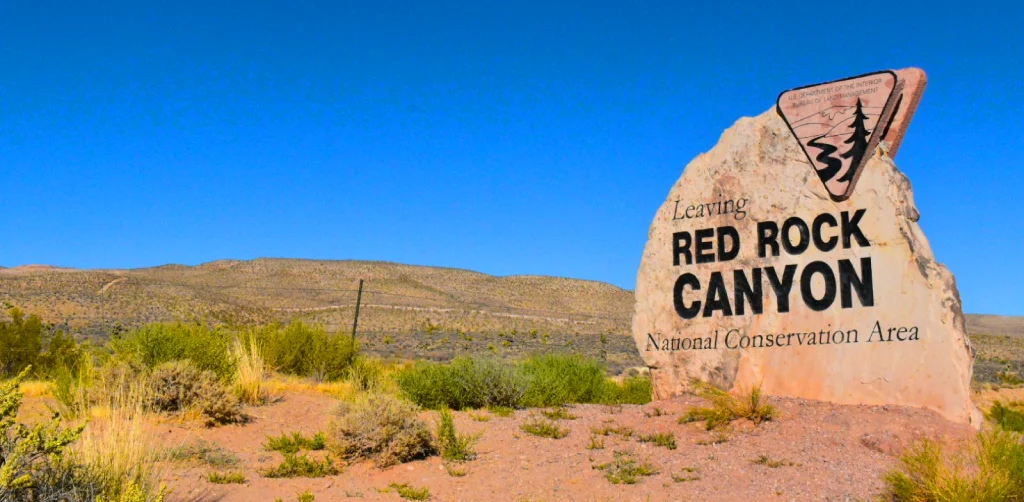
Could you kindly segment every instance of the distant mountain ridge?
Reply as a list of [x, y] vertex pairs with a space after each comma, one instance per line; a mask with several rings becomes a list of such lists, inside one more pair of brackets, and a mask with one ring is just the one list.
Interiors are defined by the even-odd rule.
[[203, 319], [230, 322], [267, 322], [297, 318], [323, 323], [335, 328], [351, 325], [359, 279], [366, 280], [359, 325], [368, 330], [407, 331], [429, 326], [472, 331], [531, 330], [591, 333], [628, 331], [632, 307], [632, 292], [606, 283], [566, 278], [519, 275], [499, 277], [467, 270], [372, 261], [259, 258], [252, 260], [218, 260], [194, 266], [173, 264], [137, 269], [81, 270], [35, 265], [0, 269], [0, 299], [41, 315], [46, 320], [99, 331], [115, 323], [127, 325], [181, 319]]
[[[174, 264], [134, 269], [84, 270], [41, 265], [0, 268], [0, 299], [42, 316], [47, 322], [61, 322], [99, 337], [116, 324], [131, 326], [146, 322], [202, 319], [227, 322], [268, 322], [301, 319], [325, 324], [334, 329], [350, 329], [360, 277], [366, 281], [359, 324], [364, 331], [407, 332], [431, 328], [495, 332], [512, 330], [569, 333], [629, 333], [633, 306], [633, 292], [597, 281], [528, 275], [494, 276], [468, 270], [373, 261], [260, 258], [251, 260], [217, 260], [194, 266]], [[1024, 317], [967, 314], [967, 323], [970, 334], [1001, 334], [1024, 337]]]

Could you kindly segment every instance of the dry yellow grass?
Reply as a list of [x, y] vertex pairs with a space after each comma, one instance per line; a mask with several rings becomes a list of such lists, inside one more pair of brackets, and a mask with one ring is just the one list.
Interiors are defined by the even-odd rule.
[[988, 411], [996, 400], [1003, 403], [1014, 402], [1024, 402], [1024, 387], [1020, 387], [988, 385], [984, 385], [974, 392], [973, 401], [975, 405], [984, 411]]
[[143, 385], [130, 385], [109, 396], [105, 403], [90, 409], [91, 419], [82, 436], [73, 449], [75, 458], [93, 473], [99, 476], [109, 491], [119, 497], [139, 493], [155, 496], [160, 492], [155, 483], [159, 476], [156, 451], [146, 442], [145, 425], [150, 418], [145, 411], [146, 394]]
[[262, 385], [271, 396], [277, 396], [287, 393], [317, 393], [329, 395], [343, 399], [354, 396], [357, 392], [351, 382], [343, 380], [332, 382], [318, 382], [310, 378], [278, 374], [274, 373]]
[[245, 336], [245, 341], [240, 338], [236, 338], [231, 349], [232, 355], [236, 362], [236, 369], [234, 377], [234, 385], [236, 394], [243, 403], [254, 405], [264, 404], [268, 398], [268, 394], [264, 386], [264, 382], [266, 375], [266, 365], [261, 353], [259, 345], [255, 337], [250, 334]]
[[26, 380], [21, 383], [19, 387], [23, 395], [28, 398], [48, 397], [52, 397], [52, 382], [41, 380]]

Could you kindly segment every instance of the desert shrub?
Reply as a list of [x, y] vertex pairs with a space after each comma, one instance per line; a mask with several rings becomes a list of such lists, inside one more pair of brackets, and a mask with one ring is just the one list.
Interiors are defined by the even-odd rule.
[[416, 488], [406, 483], [401, 484], [392, 482], [388, 487], [392, 489], [402, 498], [408, 500], [421, 501], [428, 500], [432, 497], [427, 487], [420, 488]]
[[677, 483], [687, 482], [692, 481], [696, 481], [701, 479], [697, 473], [699, 473], [699, 469], [695, 467], [682, 467], [683, 473], [679, 474], [672, 473], [670, 476], [673, 481]]
[[796, 466], [800, 465], [788, 460], [784, 460], [772, 459], [768, 454], [761, 454], [755, 459], [751, 460], [751, 463], [758, 465], [762, 465], [771, 468], [775, 468], [792, 466]]
[[647, 375], [631, 376], [625, 378], [619, 383], [609, 380], [606, 385], [602, 402], [606, 404], [633, 404], [640, 405], [649, 403], [652, 398], [652, 385], [650, 377]]
[[995, 374], [1001, 384], [1011, 386], [1015, 386], [1024, 383], [1024, 379], [1022, 379], [1019, 372], [1013, 371], [1008, 367], [1004, 370]]
[[449, 365], [455, 384], [461, 391], [466, 400], [463, 407], [477, 408], [502, 406], [515, 407], [520, 403], [528, 387], [527, 381], [517, 367], [509, 363], [490, 357], [479, 357], [475, 358], [458, 358]]
[[396, 377], [399, 388], [413, 402], [425, 408], [432, 409], [448, 408], [458, 410], [469, 408], [496, 407], [518, 407], [527, 389], [528, 382], [523, 373], [513, 364], [489, 357], [460, 357], [447, 364], [421, 362], [399, 372]]
[[183, 444], [175, 447], [169, 448], [161, 455], [161, 459], [176, 462], [181, 462], [196, 461], [217, 468], [233, 467], [239, 464], [241, 460], [236, 454], [218, 445], [200, 439], [191, 443]]
[[71, 336], [60, 329], [44, 324], [37, 315], [27, 315], [15, 306], [7, 310], [11, 320], [0, 321], [0, 378], [13, 376], [31, 366], [36, 378], [54, 379], [60, 372], [74, 372], [81, 360], [84, 349]]
[[544, 410], [540, 413], [545, 417], [552, 420], [574, 420], [578, 418], [577, 416], [572, 414], [564, 407], [558, 407], [552, 410]]
[[62, 373], [73, 373], [79, 370], [81, 364], [91, 358], [87, 348], [77, 343], [72, 336], [61, 330], [52, 330], [44, 339], [46, 348], [39, 356], [34, 366], [37, 370], [36, 374], [41, 377], [52, 379]]
[[513, 415], [516, 409], [510, 407], [504, 406], [491, 406], [486, 409], [492, 414], [499, 417], [505, 418], [509, 417]]
[[314, 378], [319, 381], [332, 381], [342, 378], [356, 357], [358, 350], [351, 336], [341, 333], [328, 333], [324, 327], [317, 325], [308, 325], [300, 321], [294, 321], [287, 325], [276, 324], [265, 326], [252, 332], [263, 348], [263, 354], [268, 365], [280, 373]]
[[613, 426], [609, 424], [599, 427], [592, 427], [591, 430], [592, 434], [602, 436], [617, 435], [623, 438], [629, 438], [633, 436], [635, 431], [627, 426]]
[[465, 408], [470, 399], [462, 388], [458, 386], [454, 378], [454, 373], [448, 365], [426, 362], [419, 362], [398, 372], [396, 376], [396, 381], [402, 394], [414, 403], [424, 408], [433, 409], [449, 408], [459, 410]]
[[317, 451], [326, 449], [325, 438], [323, 433], [319, 432], [310, 437], [305, 436], [300, 432], [294, 432], [291, 434], [282, 434], [279, 436], [268, 436], [267, 441], [264, 445], [264, 449], [270, 451], [277, 451], [283, 453], [296, 453], [302, 450]]
[[89, 453], [95, 450], [89, 436], [83, 437], [84, 425], [74, 428], [62, 428], [58, 418], [29, 427], [15, 421], [22, 398], [18, 386], [26, 373], [27, 368], [16, 378], [0, 386], [0, 500], [20, 500], [35, 501], [58, 500], [71, 502], [101, 500], [115, 500], [127, 502], [159, 501], [163, 499], [163, 490], [154, 490], [151, 483], [152, 462], [145, 458], [140, 459], [135, 468], [135, 476], [122, 473], [117, 477], [111, 477], [104, 464], [95, 463]]
[[604, 472], [605, 477], [613, 484], [635, 484], [643, 477], [655, 475], [659, 472], [653, 465], [646, 461], [637, 461], [630, 452], [615, 452], [613, 462], [596, 465], [593, 468]]
[[574, 403], [645, 404], [651, 400], [651, 385], [648, 377], [629, 377], [620, 384], [607, 378], [602, 364], [595, 359], [589, 359], [575, 355], [543, 355], [529, 358], [519, 363], [508, 362], [491, 357], [460, 357], [447, 364], [420, 362], [399, 372], [396, 377], [397, 384], [404, 395], [416, 404], [429, 409], [449, 408], [453, 410], [502, 407], [512, 408], [531, 407], [551, 407]]
[[1004, 405], [999, 401], [995, 401], [990, 410], [986, 415], [988, 419], [1004, 430], [1019, 432], [1024, 432], [1024, 404], [1017, 402], [1011, 402]]
[[76, 418], [87, 415], [88, 411], [94, 407], [114, 409], [126, 403], [133, 404], [136, 397], [148, 391], [145, 387], [146, 376], [143, 369], [128, 362], [117, 359], [109, 359], [102, 366], [94, 367], [91, 354], [83, 354], [82, 361], [74, 371], [61, 371], [54, 380], [53, 391], [60, 405], [59, 409], [62, 415], [69, 418]]
[[737, 397], [704, 382], [694, 381], [692, 384], [695, 394], [711, 402], [711, 406], [692, 408], [680, 417], [679, 423], [685, 423], [699, 421], [706, 421], [706, 429], [711, 430], [728, 424], [734, 420], [745, 418], [757, 424], [774, 419], [779, 415], [776, 408], [766, 402], [759, 386], [753, 387], [750, 392]]
[[213, 471], [207, 474], [208, 481], [215, 484], [243, 484], [247, 481], [243, 472], [235, 471], [224, 473]]
[[435, 445], [441, 457], [445, 460], [456, 462], [462, 462], [472, 460], [476, 455], [473, 445], [478, 440], [477, 436], [459, 435], [455, 429], [453, 413], [447, 409], [442, 409], [439, 413], [439, 417]]
[[95, 373], [90, 356], [84, 355], [80, 363], [57, 372], [53, 381], [52, 391], [59, 404], [59, 410], [64, 417], [71, 418], [76, 418], [82, 415], [90, 406], [90, 400], [97, 392], [93, 389]]
[[0, 377], [8, 377], [19, 374], [25, 369], [37, 362], [43, 346], [42, 339], [44, 328], [43, 324], [39, 317], [35, 315], [25, 316], [24, 312], [13, 306], [8, 312], [12, 320], [0, 322]]
[[966, 453], [950, 455], [936, 442], [924, 441], [915, 445], [901, 457], [899, 467], [885, 475], [886, 490], [885, 499], [897, 501], [1009, 501], [1024, 500], [1024, 445], [1020, 434], [1004, 431], [980, 433], [977, 441]]
[[361, 356], [357, 356], [352, 362], [348, 369], [346, 377], [355, 390], [362, 392], [380, 392], [385, 390], [388, 385], [389, 373], [389, 367], [379, 359]]
[[187, 360], [199, 369], [213, 372], [220, 378], [229, 379], [235, 371], [235, 363], [230, 353], [230, 346], [233, 336], [222, 328], [211, 327], [197, 323], [152, 323], [122, 334], [117, 334], [111, 338], [110, 345], [116, 357], [122, 360], [132, 362], [148, 368], [154, 368], [164, 363]]
[[640, 442], [648, 443], [652, 443], [659, 446], [662, 446], [670, 450], [676, 450], [677, 445], [674, 433], [671, 432], [667, 433], [654, 433], [647, 435], [640, 435], [638, 438]]
[[522, 365], [523, 370], [529, 380], [529, 386], [523, 400], [524, 405], [531, 407], [546, 407], [574, 403], [595, 403], [603, 401], [607, 380], [603, 366], [596, 360], [575, 355], [547, 354], [530, 357]]
[[212, 372], [201, 370], [188, 361], [175, 361], [162, 364], [153, 369], [148, 381], [150, 390], [149, 405], [154, 411], [178, 413], [196, 409], [205, 417], [208, 425], [218, 425], [243, 422], [246, 418], [241, 409], [241, 405], [235, 395]]
[[389, 395], [373, 394], [352, 403], [343, 402], [339, 404], [329, 425], [327, 436], [328, 447], [340, 458], [347, 460], [371, 459], [381, 468], [427, 456], [435, 452], [427, 424], [418, 418], [416, 406]]
[[81, 467], [62, 459], [71, 444], [80, 438], [84, 426], [70, 429], [63, 429], [58, 418], [45, 423], [41, 423], [31, 428], [15, 421], [23, 398], [18, 387], [28, 371], [27, 367], [13, 379], [0, 385], [0, 495], [9, 500], [36, 500], [50, 498], [64, 491], [70, 493], [69, 500], [85, 500], [100, 493], [102, 488], [99, 482]]
[[767, 421], [771, 421], [778, 416], [778, 410], [772, 405], [767, 403], [762, 393], [760, 385], [751, 388], [749, 392], [741, 396], [735, 409], [736, 413], [739, 417], [748, 419], [757, 425]]
[[296, 454], [288, 453], [284, 455], [284, 460], [276, 466], [260, 471], [261, 476], [269, 478], [289, 478], [298, 477], [315, 478], [335, 475], [340, 472], [329, 457], [319, 461], [311, 458], [304, 454]]
[[519, 427], [522, 431], [532, 435], [553, 439], [560, 439], [565, 437], [570, 433], [569, 429], [560, 427], [557, 422], [552, 420], [535, 416], [531, 416]]

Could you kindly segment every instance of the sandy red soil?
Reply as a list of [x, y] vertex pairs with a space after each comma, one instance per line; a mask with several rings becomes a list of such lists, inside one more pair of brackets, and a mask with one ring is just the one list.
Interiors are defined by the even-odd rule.
[[[380, 470], [367, 462], [345, 467], [342, 474], [325, 478], [266, 479], [257, 472], [280, 461], [282, 455], [261, 449], [265, 436], [294, 431], [312, 433], [324, 429], [335, 400], [318, 394], [288, 394], [281, 402], [250, 410], [255, 419], [250, 424], [209, 429], [187, 424], [163, 423], [154, 432], [154, 440], [169, 447], [202, 438], [239, 455], [248, 482], [241, 485], [215, 485], [205, 479], [210, 466], [165, 464], [164, 480], [172, 490], [170, 500], [271, 501], [279, 497], [288, 502], [307, 489], [320, 501], [354, 498], [401, 501], [395, 492], [382, 492], [392, 481], [429, 489], [433, 500], [572, 500], [866, 500], [877, 496], [883, 489], [882, 474], [896, 465], [898, 453], [915, 440], [928, 437], [959, 445], [974, 433], [969, 427], [952, 424], [929, 411], [898, 407], [844, 406], [794, 399], [771, 399], [781, 412], [780, 419], [755, 427], [751, 422], [734, 422], [727, 443], [698, 445], [714, 437], [699, 424], [677, 424], [680, 413], [702, 402], [696, 398], [683, 398], [640, 406], [611, 407], [598, 405], [574, 406], [569, 410], [580, 418], [559, 423], [572, 431], [563, 439], [538, 438], [522, 432], [519, 427], [532, 412], [522, 410], [507, 418], [492, 416], [488, 422], [476, 422], [466, 413], [455, 414], [459, 432], [481, 434], [477, 459], [462, 466], [469, 473], [462, 477], [450, 477], [437, 457]], [[649, 460], [660, 472], [633, 485], [613, 485], [593, 466], [610, 461], [616, 451], [631, 451], [636, 458]], [[606, 425], [626, 426], [641, 434], [673, 431], [679, 448], [672, 450], [613, 435], [605, 437], [605, 450], [588, 450], [592, 428]], [[793, 464], [772, 468], [752, 462], [761, 455]], [[698, 476], [698, 480], [675, 482], [671, 474]], [[651, 417], [656, 406], [668, 414]], [[423, 417], [433, 422], [433, 414], [426, 411]], [[697, 468], [693, 474], [684, 473], [684, 468]]]

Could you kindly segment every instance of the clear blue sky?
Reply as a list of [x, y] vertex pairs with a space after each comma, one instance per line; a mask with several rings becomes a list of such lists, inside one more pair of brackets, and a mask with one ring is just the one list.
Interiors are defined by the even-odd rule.
[[785, 88], [887, 68], [922, 66], [931, 77], [928, 89], [897, 160], [913, 182], [922, 225], [938, 258], [955, 273], [967, 312], [1024, 315], [1023, 133], [1024, 43], [1022, 2], [878, 6], [861, 2], [794, 4], [717, 2], [585, 2], [560, 8], [540, 1], [497, 7], [498, 2], [150, 2], [59, 2], [7, 0], [0, 4], [0, 266], [39, 263], [92, 268], [140, 267], [168, 263], [195, 264], [221, 258], [285, 257], [380, 260], [466, 268], [493, 274], [540, 274], [595, 279], [631, 289], [652, 216], [689, 159], [713, 146], [721, 132], [738, 118], [765, 112]]

